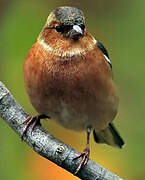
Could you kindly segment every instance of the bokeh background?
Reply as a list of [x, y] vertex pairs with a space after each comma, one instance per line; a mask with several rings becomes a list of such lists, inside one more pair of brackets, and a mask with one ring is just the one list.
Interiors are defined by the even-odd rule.
[[[127, 180], [144, 180], [145, 178], [145, 92], [145, 13], [144, 9], [145, 5], [145, 0], [117, 0], [100, 0], [47, 0], [0, 0], [0, 80], [4, 82], [17, 100], [30, 115], [35, 115], [36, 113], [29, 101], [24, 87], [22, 66], [27, 52], [35, 41], [45, 22], [49, 12], [58, 6], [66, 5], [79, 7], [83, 10], [86, 16], [86, 23], [89, 31], [93, 34], [95, 38], [101, 41], [108, 49], [113, 66], [114, 79], [119, 90], [120, 102], [119, 112], [115, 123], [126, 142], [125, 148], [121, 150], [115, 149], [111, 147], [103, 145], [97, 145], [91, 136], [91, 158], [100, 164]], [[28, 147], [2, 119], [0, 119], [0, 180], [53, 180], [62, 179], [73, 180], [78, 179], [52, 163], [39, 156]], [[43, 125], [51, 134], [72, 146], [81, 152], [85, 146], [86, 141], [86, 133], [77, 133], [66, 130], [52, 122], [43, 120]]]

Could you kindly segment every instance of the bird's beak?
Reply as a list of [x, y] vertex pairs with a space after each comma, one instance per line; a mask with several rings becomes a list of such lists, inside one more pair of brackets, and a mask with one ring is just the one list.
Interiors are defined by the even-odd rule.
[[76, 25], [74, 25], [73, 28], [74, 33], [77, 33], [82, 35], [83, 33], [83, 32], [80, 26]]
[[83, 35], [84, 32], [79, 25], [74, 25], [71, 30], [68, 34], [69, 37], [72, 38], [76, 38], [82, 35]]

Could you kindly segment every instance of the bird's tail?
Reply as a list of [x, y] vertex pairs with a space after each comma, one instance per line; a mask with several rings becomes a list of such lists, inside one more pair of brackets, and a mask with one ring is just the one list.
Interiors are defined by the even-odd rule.
[[122, 148], [124, 144], [125, 144], [123, 140], [117, 131], [115, 127], [112, 123], [109, 123], [108, 127], [104, 130], [98, 132], [94, 130], [93, 132], [94, 138], [97, 143], [105, 143], [112, 146], [120, 148]]

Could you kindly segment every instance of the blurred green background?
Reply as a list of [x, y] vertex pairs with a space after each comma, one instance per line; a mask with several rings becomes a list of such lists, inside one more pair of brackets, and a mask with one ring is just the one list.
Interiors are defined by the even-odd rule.
[[[145, 180], [145, 158], [144, 154], [145, 148], [145, 96], [145, 85], [144, 81], [145, 73], [145, 21], [145, 1], [141, 0], [137, 1], [133, 0], [109, 0], [94, 0], [90, 1], [86, 0], [44, 0], [40, 1], [36, 0], [0, 0], [0, 79], [10, 90], [16, 99], [29, 114], [35, 115], [36, 113], [29, 101], [24, 86], [22, 69], [24, 60], [28, 50], [36, 40], [37, 37], [43, 26], [50, 11], [59, 6], [67, 5], [71, 6], [75, 6], [83, 10], [85, 14], [87, 27], [89, 31], [93, 34], [95, 38], [101, 41], [108, 49], [113, 66], [114, 79], [119, 90], [120, 102], [119, 112], [115, 123], [126, 142], [125, 148], [121, 150], [115, 149], [108, 146], [95, 144], [91, 136], [91, 158], [111, 171], [128, 180]], [[70, 179], [78, 179], [41, 157], [31, 150], [13, 131], [1, 118], [0, 121], [0, 180], [26, 180]], [[86, 140], [85, 133], [77, 133], [66, 130], [52, 122], [43, 120], [43, 125], [48, 131], [56, 137], [71, 145], [81, 152], [85, 146]]]

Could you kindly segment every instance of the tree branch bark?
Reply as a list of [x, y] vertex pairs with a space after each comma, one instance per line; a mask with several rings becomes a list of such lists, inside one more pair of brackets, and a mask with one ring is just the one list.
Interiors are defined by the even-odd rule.
[[[27, 132], [26, 136], [24, 137], [24, 141], [36, 152], [42, 156], [68, 171], [73, 174], [79, 165], [80, 160], [74, 160], [73, 161], [74, 157], [79, 153], [71, 147], [65, 144], [51, 135], [46, 132], [41, 126], [37, 126], [34, 130], [32, 134], [31, 133], [31, 125], [29, 129]], [[16, 133], [20, 136], [21, 136], [23, 131], [25, 127], [25, 125], [20, 123], [22, 123], [29, 116], [16, 101], [8, 90], [1, 81], [0, 84], [0, 115]], [[121, 178], [104, 168], [97, 164], [91, 160], [89, 160], [89, 162], [75, 175], [84, 180], [122, 180]]]

